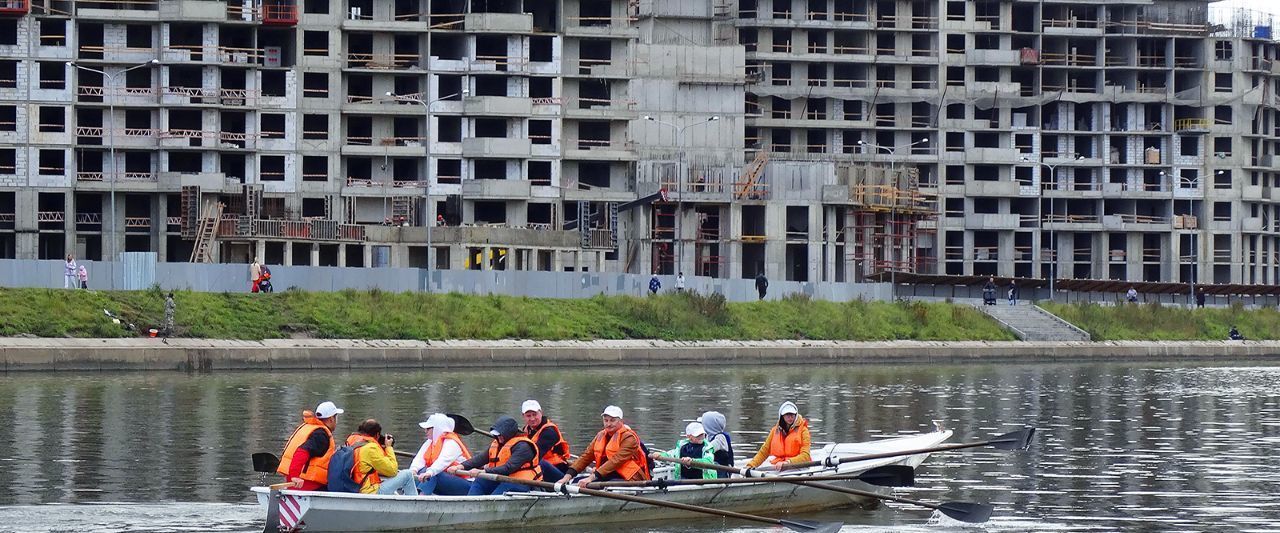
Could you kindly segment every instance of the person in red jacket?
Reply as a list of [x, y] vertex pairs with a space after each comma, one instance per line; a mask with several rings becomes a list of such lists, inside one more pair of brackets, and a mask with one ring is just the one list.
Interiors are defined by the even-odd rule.
[[345, 412], [330, 401], [326, 401], [318, 405], [314, 413], [310, 411], [303, 411], [303, 422], [296, 428], [287, 442], [277, 471], [294, 484], [294, 489], [322, 491], [327, 488], [329, 459], [336, 450], [333, 434], [337, 421], [337, 416]]

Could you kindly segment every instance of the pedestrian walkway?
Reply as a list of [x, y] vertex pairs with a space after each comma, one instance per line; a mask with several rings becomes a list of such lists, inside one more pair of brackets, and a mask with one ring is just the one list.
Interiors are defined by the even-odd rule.
[[1060, 318], [1034, 305], [1004, 305], [1002, 301], [1000, 305], [988, 306], [977, 306], [983, 311], [1009, 329], [1020, 339], [1026, 341], [1091, 341], [1089, 334]]

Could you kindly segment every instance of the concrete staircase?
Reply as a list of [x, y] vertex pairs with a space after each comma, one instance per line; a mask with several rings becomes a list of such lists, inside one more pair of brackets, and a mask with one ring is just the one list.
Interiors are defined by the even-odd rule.
[[1018, 305], [1010, 306], [1002, 301], [996, 306], [978, 305], [980, 309], [1012, 331], [1019, 339], [1029, 341], [1091, 341], [1089, 334], [1052, 314], [1034, 305]]

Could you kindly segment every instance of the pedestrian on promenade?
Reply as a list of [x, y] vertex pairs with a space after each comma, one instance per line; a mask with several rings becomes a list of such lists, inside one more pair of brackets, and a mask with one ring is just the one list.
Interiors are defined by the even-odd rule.
[[683, 272], [679, 272], [676, 279], [676, 290], [679, 292], [683, 292], [685, 288], [685, 278]]
[[1129, 303], [1138, 303], [1138, 294], [1135, 288], [1131, 286], [1128, 290], [1126, 294], [1126, 301]]
[[175, 325], [175, 319], [176, 305], [174, 299], [173, 292], [168, 292], [164, 305], [165, 322], [164, 325], [164, 336], [166, 337], [172, 336]]
[[85, 265], [79, 265], [78, 269], [78, 273], [79, 287], [82, 289], [87, 290], [87, 284], [88, 278], [87, 269]]
[[656, 272], [652, 274], [652, 275], [649, 281], [648, 288], [651, 294], [655, 296], [661, 287], [661, 283]]
[[1202, 289], [1195, 292], [1195, 299], [1197, 307], [1203, 308], [1205, 304], [1206, 297]]
[[990, 277], [982, 289], [983, 297], [983, 301], [984, 305], [996, 305], [997, 301], [996, 292], [997, 288], [993, 277]]
[[68, 254], [66, 257], [66, 262], [64, 268], [64, 289], [71, 289], [79, 287], [78, 278], [78, 267], [73, 254]]
[[254, 258], [249, 267], [249, 276], [251, 284], [251, 293], [255, 293], [259, 292], [259, 284], [261, 276], [262, 265], [257, 258]]
[[1018, 297], [1018, 288], [1015, 280], [1011, 279], [1008, 290], [1008, 302], [1010, 306], [1016, 305]]
[[763, 300], [766, 296], [769, 283], [762, 270], [758, 272], [758, 273], [755, 279], [755, 287], [758, 293], [759, 300]]

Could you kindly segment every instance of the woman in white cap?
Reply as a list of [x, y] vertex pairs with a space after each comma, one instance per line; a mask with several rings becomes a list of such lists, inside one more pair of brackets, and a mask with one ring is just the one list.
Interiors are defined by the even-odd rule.
[[469, 481], [446, 472], [451, 467], [459, 464], [472, 457], [470, 451], [455, 432], [455, 420], [442, 413], [434, 413], [418, 425], [425, 430], [425, 440], [410, 465], [410, 471], [414, 472], [420, 494], [430, 494], [454, 496], [466, 495], [472, 486]]
[[715, 470], [697, 468], [689, 466], [693, 461], [713, 463], [714, 459], [715, 448], [706, 438], [706, 432], [702, 423], [692, 422], [685, 427], [685, 438], [678, 441], [674, 449], [664, 452], [654, 452], [650, 455], [655, 458], [659, 456], [679, 459], [681, 465], [673, 471], [674, 479], [712, 479], [717, 477]]
[[601, 415], [603, 428], [595, 437], [591, 443], [565, 473], [559, 482], [568, 484], [577, 473], [593, 465], [594, 471], [577, 482], [580, 487], [596, 481], [640, 481], [650, 479], [648, 459], [642, 450], [640, 436], [623, 422], [623, 411], [618, 406], [610, 405], [604, 409]]
[[779, 470], [786, 469], [786, 464], [793, 463], [806, 462], [810, 460], [811, 439], [807, 421], [799, 415], [797, 405], [788, 401], [780, 405], [778, 422], [771, 430], [768, 437], [758, 452], [747, 464], [747, 468], [755, 468], [767, 461]]

